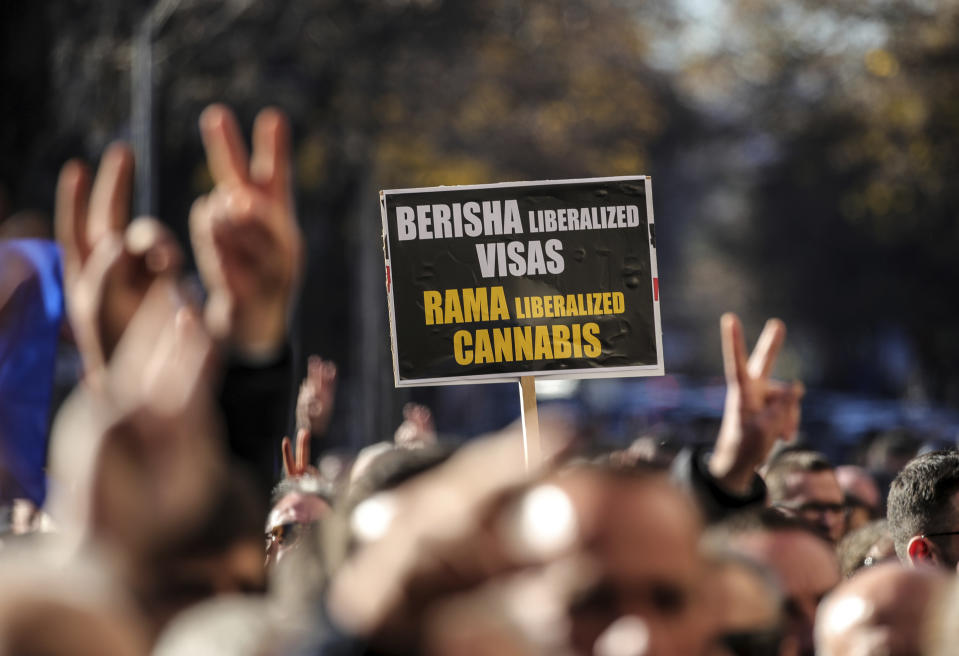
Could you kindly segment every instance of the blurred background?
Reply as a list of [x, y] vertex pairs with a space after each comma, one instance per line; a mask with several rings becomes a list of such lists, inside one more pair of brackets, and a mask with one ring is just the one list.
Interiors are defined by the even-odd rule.
[[954, 265], [959, 233], [959, 6], [956, 0], [546, 0], [535, 2], [508, 0], [96, 0], [5, 1], [0, 6], [0, 234], [48, 230], [56, 175], [69, 156], [95, 160], [110, 140], [129, 139], [138, 154], [135, 211], [162, 217], [187, 245], [186, 220], [191, 202], [211, 187], [197, 128], [198, 113], [211, 101], [230, 103], [248, 129], [257, 110], [274, 103], [293, 119], [299, 212], [309, 255], [294, 334], [301, 378], [309, 352], [336, 361], [341, 377], [330, 447], [356, 448], [391, 436], [406, 400], [432, 406], [440, 433], [467, 436], [501, 426], [519, 414], [516, 385], [393, 389], [377, 191], [383, 188], [649, 173], [653, 178], [667, 378], [644, 380], [603, 380], [540, 385], [541, 401], [564, 405], [596, 441], [621, 445], [646, 432], [663, 442], [711, 441], [724, 399], [717, 317], [728, 309], [743, 316], [750, 345], [768, 315], [784, 318], [790, 330], [777, 375], [807, 382], [804, 429], [809, 440], [835, 455], [849, 455], [882, 429], [901, 428], [918, 443], [953, 444], [959, 428], [959, 267]]

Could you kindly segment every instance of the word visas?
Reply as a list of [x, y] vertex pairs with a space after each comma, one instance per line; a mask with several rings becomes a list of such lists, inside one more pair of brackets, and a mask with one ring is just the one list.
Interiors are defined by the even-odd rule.
[[[398, 241], [485, 237], [507, 235], [548, 233], [637, 227], [640, 221], [639, 207], [632, 205], [601, 206], [536, 210], [528, 211], [524, 227], [517, 199], [443, 204], [425, 204], [413, 206], [397, 206], [395, 212]], [[536, 239], [487, 242], [474, 245], [482, 278], [552, 274], [561, 274], [565, 269], [562, 241], [556, 237], [544, 240]]]

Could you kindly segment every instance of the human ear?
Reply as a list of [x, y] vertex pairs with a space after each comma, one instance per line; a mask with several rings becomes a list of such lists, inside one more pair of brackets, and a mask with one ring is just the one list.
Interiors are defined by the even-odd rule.
[[924, 536], [914, 536], [910, 540], [907, 546], [907, 554], [910, 564], [915, 567], [921, 564], [926, 565], [939, 565], [940, 559], [937, 548], [929, 539]]

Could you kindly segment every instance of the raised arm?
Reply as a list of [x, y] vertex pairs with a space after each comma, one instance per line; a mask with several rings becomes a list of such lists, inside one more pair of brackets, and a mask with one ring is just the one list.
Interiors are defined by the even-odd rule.
[[300, 386], [296, 406], [296, 426], [298, 431], [305, 430], [314, 437], [320, 437], [326, 434], [333, 414], [337, 383], [337, 369], [335, 363], [313, 355], [308, 358], [307, 374]]
[[722, 422], [712, 455], [707, 461], [703, 450], [686, 449], [678, 455], [672, 466], [673, 478], [693, 494], [708, 521], [718, 521], [732, 513], [765, 503], [766, 489], [756, 470], [767, 458], [777, 439], [791, 439], [798, 429], [800, 414], [800, 400], [805, 392], [801, 383], [784, 384], [770, 378], [776, 359], [785, 337], [785, 325], [779, 319], [769, 319], [748, 361], [740, 320], [734, 314], [728, 313], [721, 318], [721, 339], [727, 390]]
[[766, 459], [777, 439], [792, 439], [798, 430], [800, 415], [800, 401], [804, 392], [802, 384], [797, 382], [786, 384], [770, 378], [777, 357], [785, 338], [786, 328], [783, 322], [777, 319], [768, 320], [748, 361], [741, 323], [736, 315], [727, 312], [721, 319], [722, 347], [727, 390], [723, 419], [713, 455], [709, 464], [709, 471], [725, 489], [737, 493], [747, 493], [751, 488], [756, 476], [756, 470]]
[[301, 273], [302, 242], [291, 191], [290, 130], [286, 117], [276, 109], [262, 110], [254, 122], [252, 157], [248, 155], [233, 112], [220, 104], [208, 107], [200, 117], [200, 128], [215, 188], [194, 203], [190, 216], [190, 233], [198, 268], [208, 294], [204, 314], [205, 325], [229, 356], [219, 399], [224, 413], [230, 450], [235, 460], [255, 471], [263, 496], [268, 496], [278, 469], [276, 462], [280, 437], [286, 432], [292, 392], [292, 365], [286, 327]]

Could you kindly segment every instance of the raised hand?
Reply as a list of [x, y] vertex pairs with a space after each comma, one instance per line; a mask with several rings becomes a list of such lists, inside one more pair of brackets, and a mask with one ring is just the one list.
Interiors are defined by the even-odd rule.
[[189, 526], [206, 512], [225, 465], [219, 439], [220, 423], [213, 402], [211, 383], [212, 343], [197, 315], [182, 302], [173, 280], [159, 278], [148, 289], [125, 330], [97, 386], [81, 386], [57, 418], [53, 434], [51, 468], [59, 484], [52, 502], [57, 515], [79, 522], [80, 534], [91, 532], [108, 541], [139, 552]]
[[434, 444], [436, 440], [436, 433], [431, 411], [424, 405], [413, 403], [407, 403], [403, 409], [404, 420], [394, 433], [394, 441], [397, 446], [412, 448]]
[[201, 114], [200, 127], [210, 169], [215, 185], [213, 192], [195, 201], [190, 216], [190, 232], [198, 268], [208, 293], [204, 319], [212, 334], [242, 354], [261, 357], [273, 354], [285, 342], [288, 314], [301, 271], [302, 241], [296, 219], [291, 187], [290, 142], [288, 121], [280, 111], [268, 108], [259, 113], [254, 124], [252, 159], [248, 155], [236, 119], [229, 109], [221, 105], [212, 105]]
[[314, 355], [309, 357], [307, 376], [302, 382], [299, 390], [296, 407], [296, 422], [298, 430], [305, 429], [317, 436], [325, 434], [332, 416], [335, 398], [337, 378], [337, 370], [335, 364]]
[[318, 475], [318, 470], [310, 463], [310, 431], [301, 427], [297, 432], [295, 453], [289, 437], [284, 437], [281, 444], [282, 455], [285, 477], [294, 478], [306, 475]]
[[102, 371], [131, 318], [157, 276], [178, 276], [182, 256], [172, 236], [157, 220], [145, 217], [129, 222], [129, 207], [133, 170], [133, 156], [127, 144], [117, 143], [110, 146], [104, 154], [91, 191], [89, 170], [81, 161], [69, 161], [62, 169], [57, 188], [55, 216], [56, 236], [63, 250], [64, 278], [68, 313], [88, 378], [94, 378]]
[[800, 401], [805, 391], [801, 383], [786, 384], [769, 379], [785, 337], [785, 324], [776, 318], [768, 320], [748, 361], [741, 323], [736, 315], [728, 313], [721, 317], [722, 348], [727, 389], [723, 419], [714, 452], [709, 465], [711, 473], [727, 488], [736, 492], [745, 493], [751, 488], [756, 468], [764, 462], [777, 439], [791, 440], [798, 430], [800, 415]]

